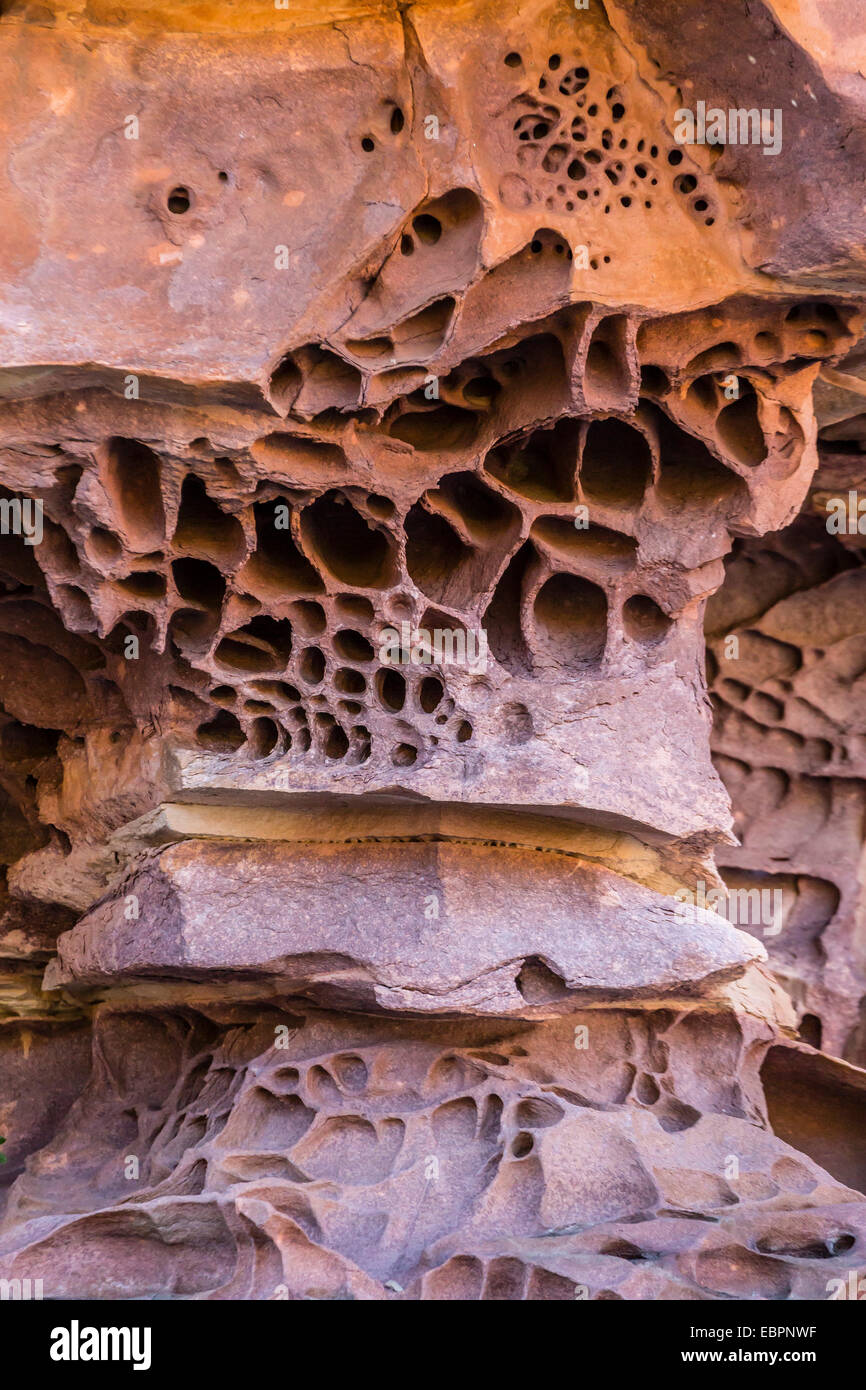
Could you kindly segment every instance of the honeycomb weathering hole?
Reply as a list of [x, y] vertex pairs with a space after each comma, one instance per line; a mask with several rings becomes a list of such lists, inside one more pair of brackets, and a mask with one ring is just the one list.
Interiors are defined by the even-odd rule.
[[515, 507], [485, 485], [475, 473], [448, 474], [440, 480], [437, 490], [429, 495], [432, 503], [459, 521], [477, 546], [487, 547], [515, 533], [519, 526], [520, 514]]
[[169, 211], [176, 215], [181, 215], [187, 212], [190, 208], [192, 201], [192, 196], [190, 192], [186, 187], [181, 186], [177, 186], [169, 192], [167, 199], [167, 206]]
[[750, 389], [723, 409], [718, 418], [718, 431], [722, 444], [735, 459], [744, 464], [753, 467], [763, 462], [766, 455], [766, 445], [758, 417], [756, 395]]
[[[473, 558], [473, 548], [463, 542], [451, 524], [442, 516], [416, 503], [407, 516], [405, 526], [407, 539], [406, 561], [409, 574], [424, 594], [435, 602], [445, 603], [458, 586], [461, 573], [465, 573]], [[465, 583], [461, 588], [460, 596], [465, 602], [472, 589]]]
[[277, 600], [285, 596], [320, 593], [324, 590], [324, 584], [319, 573], [297, 546], [289, 528], [285, 523], [291, 509], [285, 498], [278, 498], [275, 502], [254, 504], [257, 547], [243, 574], [245, 586], [264, 600]]
[[498, 662], [512, 675], [529, 674], [532, 663], [523, 627], [523, 614], [528, 575], [537, 563], [536, 553], [532, 545], [527, 541], [510, 561], [498, 583], [484, 618], [490, 649]]
[[374, 648], [367, 638], [360, 633], [350, 629], [341, 629], [334, 635], [334, 645], [337, 652], [349, 661], [364, 663], [372, 662], [374, 656]]
[[623, 608], [623, 618], [626, 635], [638, 642], [653, 646], [666, 636], [672, 625], [672, 620], [653, 599], [645, 595], [633, 595], [626, 602]]
[[[537, 957], [529, 957], [524, 962], [516, 978], [517, 987], [528, 1004], [543, 1004], [567, 997], [569, 991], [564, 979], [554, 971], [542, 960]], [[519, 1135], [521, 1155], [531, 1149], [531, 1143], [526, 1143]], [[552, 1114], [548, 1122], [553, 1122]], [[550, 1113], [545, 1110], [545, 1117]]]
[[381, 703], [388, 711], [397, 712], [403, 709], [406, 698], [406, 681], [402, 674], [391, 668], [383, 668], [376, 675], [376, 685]]
[[711, 454], [706, 444], [680, 428], [662, 411], [651, 405], [643, 407], [653, 412], [649, 417], [658, 431], [660, 464], [657, 492], [660, 501], [673, 507], [704, 506], [708, 504], [723, 504], [733, 510], [737, 502], [745, 503], [748, 495], [744, 482], [733, 471]]
[[226, 589], [226, 581], [219, 569], [207, 561], [193, 558], [175, 560], [171, 567], [173, 580], [180, 596], [200, 604], [205, 609], [215, 612], [220, 612]]
[[196, 474], [190, 474], [184, 479], [176, 528], [173, 539], [176, 546], [190, 554], [226, 566], [232, 566], [238, 562], [244, 552], [244, 537], [242, 528], [237, 519], [226, 514], [208, 494], [205, 483]]
[[644, 436], [632, 427], [617, 419], [593, 420], [586, 434], [580, 471], [580, 479], [582, 490], [588, 499], [624, 506], [636, 506], [640, 504], [653, 472], [649, 446]]
[[443, 405], [429, 409], [409, 412], [398, 417], [390, 427], [390, 436], [405, 442], [422, 451], [464, 448], [471, 444], [477, 432], [477, 419], [474, 412], [455, 406]]
[[162, 497], [159, 459], [151, 449], [132, 439], [114, 438], [106, 445], [104, 471], [106, 491], [116, 516], [119, 528], [125, 535], [131, 548], [140, 553], [156, 548], [162, 543], [165, 535], [165, 515]]
[[347, 472], [345, 458], [341, 449], [324, 441], [278, 432], [265, 437], [253, 444], [251, 451], [254, 458], [263, 464], [266, 470], [290, 475], [294, 483], [302, 485], [327, 485], [335, 476]]
[[599, 664], [604, 654], [607, 630], [607, 599], [603, 590], [588, 580], [571, 574], [560, 573], [550, 577], [539, 591], [534, 603], [534, 617], [543, 655], [557, 664], [568, 666], [583, 666]]
[[533, 501], [570, 501], [574, 495], [574, 481], [578, 452], [579, 429], [574, 421], [564, 420], [549, 430], [537, 430], [522, 440], [496, 447], [487, 457], [485, 464], [492, 476], [517, 493]]
[[606, 404], [616, 404], [628, 392], [629, 378], [624, 359], [627, 320], [620, 315], [603, 321], [595, 331], [588, 348], [585, 368], [586, 392], [588, 402], [601, 408]]
[[215, 718], [200, 726], [197, 734], [197, 738], [202, 747], [210, 751], [223, 753], [235, 751], [245, 743], [245, 736], [236, 716], [227, 711], [220, 711]]
[[395, 572], [393, 545], [385, 533], [370, 526], [343, 495], [329, 491], [303, 511], [301, 523], [302, 531], [312, 552], [323, 567], [341, 583], [356, 585], [360, 588], [385, 588], [394, 580]]
[[628, 571], [637, 562], [638, 542], [632, 537], [598, 525], [576, 526], [572, 519], [556, 517], [542, 517], [532, 524], [531, 536], [546, 547], [561, 561], [585, 562], [614, 574]]

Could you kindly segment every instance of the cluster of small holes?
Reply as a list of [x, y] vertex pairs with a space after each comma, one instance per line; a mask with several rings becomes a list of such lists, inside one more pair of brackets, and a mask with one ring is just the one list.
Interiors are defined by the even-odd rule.
[[[763, 630], [763, 613], [779, 599], [779, 591], [768, 588], [770, 574], [781, 571], [780, 556], [787, 572], [786, 592], [807, 592], [819, 572], [822, 578], [812, 597], [814, 634], [833, 631], [828, 614], [837, 601], [830, 579], [846, 574], [850, 558], [818, 517], [803, 516], [769, 544], [738, 542], [727, 565], [732, 585], [746, 581], [756, 600], [753, 620], [737, 632], [737, 661], [726, 656], [724, 642], [715, 635], [708, 647], [707, 663], [710, 697], [714, 711], [714, 743], [722, 753], [737, 745], [744, 764], [760, 766], [769, 748], [775, 765], [811, 775], [826, 775], [828, 764], [851, 767], [862, 755], [864, 742], [840, 711], [839, 693], [847, 688], [848, 676], [835, 668], [838, 657], [831, 639], [823, 646], [796, 644], [789, 632], [783, 641]], [[818, 679], [826, 700], [819, 709], [813, 698]], [[725, 596], [724, 588], [713, 602], [721, 610]], [[761, 602], [765, 588], [772, 598]], [[803, 316], [806, 322], [814, 321], [811, 314]]]
[[[165, 196], [165, 208], [174, 217], [183, 216], [191, 210], [195, 202], [195, 194], [190, 188], [184, 185], [179, 184], [172, 187]], [[228, 184], [231, 180], [228, 172], [224, 170], [219, 170], [216, 175], [217, 181], [222, 184]]]
[[[699, 185], [699, 171], [683, 172], [684, 154], [679, 148], [648, 140], [629, 118], [627, 96], [623, 87], [596, 73], [578, 56], [570, 58], [553, 52], [534, 86], [528, 84], [508, 105], [506, 117], [517, 168], [502, 177], [499, 196], [508, 207], [525, 208], [534, 203], [561, 213], [579, 212], [582, 206], [598, 208], [606, 215], [618, 209], [653, 209], [659, 188], [665, 192], [671, 187], [686, 200], [690, 213], [709, 227], [716, 220], [708, 193]], [[512, 50], [504, 56], [504, 66], [527, 78], [522, 55]]]
[[[276, 651], [266, 678], [239, 686], [222, 684], [212, 687], [210, 698], [231, 707], [221, 726], [231, 733], [225, 752], [241, 746], [244, 735], [236, 712], [256, 716], [247, 734], [253, 755], [263, 758], [273, 752], [321, 755], [327, 762], [365, 763], [371, 756], [373, 735], [371, 725], [381, 726], [383, 714], [394, 735], [388, 756], [394, 765], [408, 769], [445, 736], [460, 744], [472, 735], [471, 725], [460, 716], [441, 679], [416, 667], [381, 664], [377, 643], [382, 622], [374, 616], [374, 605], [363, 595], [347, 594], [315, 601], [298, 601], [294, 606], [294, 651], [285, 663]], [[233, 649], [223, 655], [227, 675], [233, 676], [249, 662], [248, 654]], [[199, 742], [214, 748], [212, 720], [198, 730]], [[219, 664], [221, 647], [217, 647], [213, 659]], [[236, 640], [244, 634], [235, 632], [229, 640]]]
[[[763, 463], [766, 449], [755, 386], [743, 375], [738, 400], [724, 399], [713, 373], [790, 351], [827, 351], [847, 330], [835, 305], [815, 300], [781, 307], [750, 345], [692, 333], [693, 355], [685, 367], [644, 361], [638, 411], [623, 406], [631, 390], [626, 315], [610, 313], [593, 324], [582, 374], [587, 416], [542, 428], [515, 428], [514, 399], [534, 400], [564, 369], [559, 341], [550, 331], [464, 362], [441, 378], [433, 401], [420, 387], [386, 407], [377, 430], [431, 456], [428, 488], [400, 501], [357, 485], [328, 418], [328, 437], [276, 430], [250, 449], [256, 465], [274, 459], [296, 482], [281, 495], [243, 451], [213, 459], [207, 440], [192, 440], [186, 461], [164, 460], [138, 440], [114, 438], [101, 445], [95, 462], [106, 507], [97, 524], [80, 516], [66, 529], [48, 518], [39, 557], [64, 620], [75, 632], [106, 631], [118, 652], [123, 629], [178, 660], [181, 713], [204, 749], [260, 758], [311, 754], [330, 763], [389, 759], [398, 768], [425, 764], [443, 741], [456, 748], [473, 741], [473, 725], [449, 693], [447, 669], [401, 656], [394, 667], [379, 653], [383, 630], [408, 619], [422, 628], [489, 632], [489, 653], [511, 676], [534, 676], [544, 667], [587, 669], [664, 651], [675, 620], [637, 558], [645, 505], [663, 519], [690, 505], [718, 507], [726, 517], [747, 493], [741, 471]], [[535, 734], [532, 716], [517, 700], [500, 711], [509, 742], [521, 743]], [[570, 248], [547, 228], [534, 237], [527, 256], [566, 259]], [[436, 243], [442, 224], [432, 212], [418, 213], [409, 225], [418, 242]], [[782, 443], [771, 449], [797, 448], [796, 421], [781, 421]], [[586, 503], [593, 519], [585, 533], [574, 525], [573, 505]], [[509, 403], [507, 434], [498, 444], [499, 424], [499, 398]], [[702, 442], [714, 428], [720, 444], [715, 457]]]
[[[386, 665], [381, 654], [382, 632], [411, 610], [412, 598], [394, 593], [399, 525], [393, 501], [382, 494], [313, 490], [297, 501], [282, 496], [250, 505], [236, 514], [223, 510], [197, 472], [180, 477], [173, 526], [163, 489], [163, 460], [138, 441], [115, 439], [106, 447], [101, 468], [118, 533], [102, 524], [84, 534], [84, 564], [63, 527], [46, 521], [45, 561], [65, 616], [84, 631], [96, 627], [95, 603], [107, 627], [117, 634], [132, 633], [147, 643], [163, 638], [179, 664], [211, 675], [210, 689], [194, 681], [186, 698], [210, 708], [196, 726], [197, 743], [207, 751], [264, 758], [289, 754], [360, 765], [372, 756], [374, 736], [395, 766], [412, 767], [444, 740], [460, 746], [472, 736], [472, 727], [431, 668], [388, 650]], [[227, 487], [241, 478], [229, 460], [222, 460], [231, 470]], [[120, 536], [136, 546], [131, 554]]]
[[438, 218], [430, 214], [423, 213], [414, 217], [411, 224], [412, 234], [407, 230], [401, 235], [400, 249], [402, 256], [409, 256], [413, 254], [417, 243], [424, 245], [434, 245], [440, 240], [442, 233], [442, 224]]
[[[405, 128], [405, 116], [401, 107], [395, 103], [386, 108], [384, 122], [378, 126], [382, 138], [387, 134], [398, 136]], [[372, 130], [368, 129], [361, 136], [359, 141], [362, 152], [370, 155], [376, 151], [380, 142], [380, 137]]]
[[[586, 668], [605, 659], [611, 620], [625, 643], [646, 651], [664, 642], [674, 623], [655, 596], [643, 592], [636, 569], [637, 547], [631, 533], [653, 481], [648, 439], [634, 423], [608, 418], [536, 430], [489, 449], [480, 472], [455, 470], [406, 510], [379, 493], [329, 488], [257, 502], [232, 513], [219, 506], [200, 474], [189, 470], [181, 481], [174, 523], [168, 526], [157, 455], [134, 440], [113, 440], [105, 455], [105, 486], [113, 505], [117, 532], [136, 543], [132, 556], [107, 524], [94, 528], [84, 540], [88, 567], [101, 581], [86, 594], [77, 553], [60, 527], [45, 536], [61, 603], [85, 627], [94, 622], [91, 598], [107, 627], [162, 623], [170, 653], [212, 681], [191, 689], [209, 707], [196, 724], [198, 742], [205, 750], [259, 757], [312, 754], [329, 762], [365, 763], [381, 735], [379, 752], [404, 769], [425, 761], [443, 739], [458, 747], [472, 741], [473, 725], [446, 690], [446, 677], [406, 656], [382, 658], [382, 631], [409, 617], [422, 629], [490, 627], [491, 652], [506, 670], [513, 669], [511, 647], [530, 641], [536, 661]], [[533, 368], [545, 373], [544, 338], [471, 362], [443, 382], [443, 390], [488, 409], [503, 385]], [[617, 388], [617, 320], [615, 316], [597, 326], [586, 362], [587, 385], [603, 393]], [[530, 553], [536, 566], [531, 633], [520, 633], [522, 621], [509, 586], [522, 584]], [[587, 501], [595, 520], [586, 535], [574, 528], [573, 502]], [[230, 460], [223, 460], [227, 487], [240, 475]], [[520, 720], [514, 722], [514, 742], [523, 740]], [[396, 563], [405, 543], [406, 572]], [[657, 502], [665, 504], [664, 477]]]

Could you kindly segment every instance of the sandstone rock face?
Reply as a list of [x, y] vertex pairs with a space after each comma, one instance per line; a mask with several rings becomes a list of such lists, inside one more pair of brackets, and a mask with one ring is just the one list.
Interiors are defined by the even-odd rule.
[[[811, 1299], [863, 1266], [866, 1243], [866, 954], [863, 851], [866, 818], [866, 640], [862, 453], [866, 429], [863, 41], [841, 4], [733, 3], [723, 34], [696, 6], [530, 0], [513, 19], [489, 3], [262, 7], [14, 0], [0, 7], [0, 144], [0, 1138], [0, 1278], [40, 1279], [57, 1299]], [[683, 141], [682, 115], [730, 108], [728, 139]]]
[[[6, 1269], [49, 1280], [58, 1297], [186, 1297], [411, 1299], [821, 1297], [827, 1281], [855, 1267], [866, 1231], [866, 1201], [848, 1183], [864, 1176], [862, 1154], [834, 1147], [834, 1174], [768, 1131], [750, 1049], [767, 1024], [744, 1027], [729, 1014], [593, 1012], [546, 1024], [406, 1023], [248, 1007], [218, 1021], [199, 1012], [104, 1011], [95, 1028], [99, 1069], [11, 1192], [0, 1239]], [[139, 1178], [125, 1180], [129, 1156], [138, 1159]], [[723, 1177], [731, 1154], [739, 1156], [737, 1176]], [[589, 1047], [575, 1048], [583, 1029]]]
[[[866, 990], [861, 893], [864, 814], [864, 721], [859, 709], [858, 688], [866, 657], [866, 573], [858, 566], [858, 553], [828, 534], [820, 517], [806, 515], [768, 542], [745, 543], [731, 558], [728, 583], [709, 607], [713, 639], [710, 648], [717, 708], [713, 737], [717, 765], [733, 796], [738, 847], [726, 847], [717, 855], [726, 883], [744, 893], [777, 892], [782, 904], [782, 930], [769, 937], [757, 928], [774, 968], [796, 1004], [803, 1035], [849, 1060], [863, 1062], [860, 1004]], [[738, 637], [738, 657], [727, 660], [724, 650], [730, 636]]]
[[[332, 992], [346, 1004], [413, 1011], [512, 1014], [547, 1005], [573, 1009], [575, 1003], [695, 993], [736, 975], [765, 952], [722, 918], [709, 913], [685, 935], [668, 899], [628, 879], [570, 857], [510, 848], [435, 842], [315, 847], [260, 846], [191, 840], [141, 862], [133, 875], [62, 937], [45, 983], [100, 985], [143, 977], [218, 978], [240, 972], [300, 981], [316, 994]], [[140, 915], [127, 922], [123, 908], [132, 896]]]

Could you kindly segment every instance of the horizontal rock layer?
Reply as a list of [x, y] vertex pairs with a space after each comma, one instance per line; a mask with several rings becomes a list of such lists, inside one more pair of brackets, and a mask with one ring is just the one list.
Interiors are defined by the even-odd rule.
[[[15, 1184], [0, 1230], [0, 1274], [44, 1280], [46, 1297], [339, 1299], [826, 1298], [829, 1282], [857, 1268], [866, 1234], [866, 1200], [848, 1184], [864, 1179], [862, 1157], [832, 1074], [807, 1083], [801, 1102], [822, 1106], [827, 1171], [811, 1158], [807, 1116], [799, 1108], [785, 1143], [763, 1127], [755, 1051], [765, 1051], [770, 1029], [730, 1014], [596, 1011], [549, 1023], [401, 1022], [258, 1008], [222, 1018], [189, 1012], [102, 1011], [96, 1025], [94, 1074], [81, 1050], [67, 1052], [65, 1121]], [[34, 1050], [28, 1074], [40, 1075]]]
[[434, 842], [327, 846], [248, 845], [190, 840], [152, 856], [125, 880], [116, 896], [97, 905], [61, 938], [45, 984], [101, 985], [138, 978], [203, 979], [278, 976], [286, 987], [350, 1007], [374, 1007], [411, 1012], [518, 1014], [538, 1008], [569, 1009], [582, 1002], [696, 993], [737, 975], [765, 952], [714, 912], [695, 913], [685, 926], [678, 904], [626, 878], [558, 853]]

